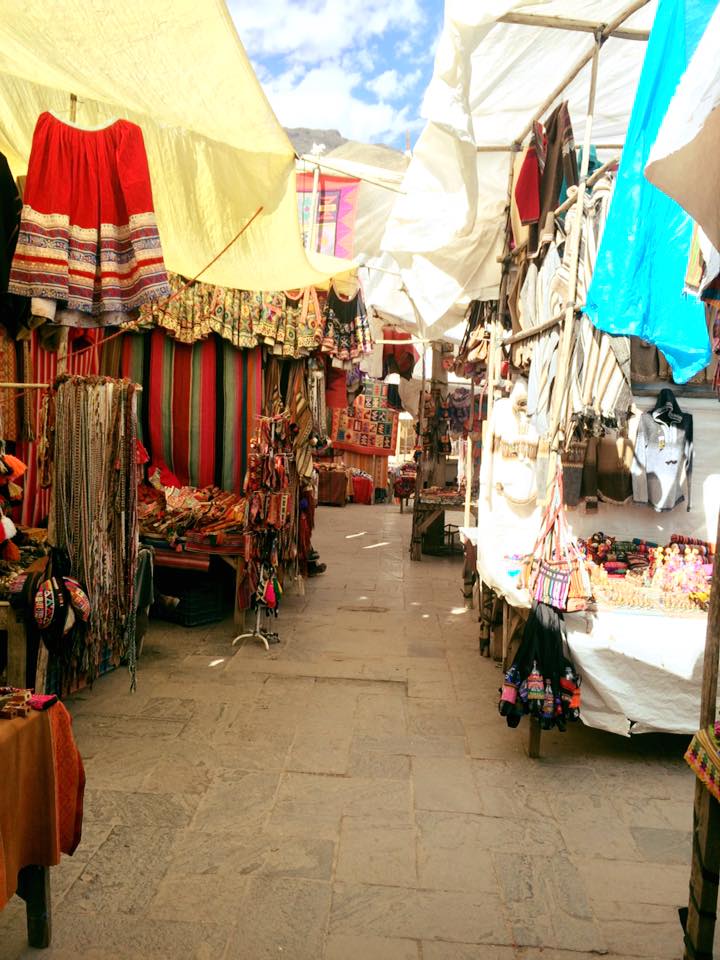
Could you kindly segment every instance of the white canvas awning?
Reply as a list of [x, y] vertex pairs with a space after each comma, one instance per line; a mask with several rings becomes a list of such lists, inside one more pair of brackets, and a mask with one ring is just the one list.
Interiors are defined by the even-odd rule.
[[[497, 295], [512, 144], [525, 138], [534, 118], [549, 111], [562, 99], [568, 99], [577, 142], [582, 143], [590, 82], [590, 62], [595, 42], [593, 30], [611, 25], [629, 10], [635, 11], [605, 43], [600, 55], [597, 98], [593, 126], [593, 141], [616, 152], [625, 135], [645, 50], [644, 40], [655, 16], [656, 0], [645, 3], [626, 0], [550, 0], [541, 3], [518, 0], [447, 0], [444, 26], [437, 52], [434, 72], [422, 106], [427, 125], [419, 138], [404, 183], [406, 195], [397, 199], [383, 239], [383, 250], [394, 260], [420, 314], [425, 334], [435, 339], [456, 323], [471, 299], [490, 299]], [[391, 305], [386, 281], [370, 292], [370, 300], [381, 310]], [[578, 64], [586, 64], [565, 89], [564, 82]], [[403, 310], [395, 304], [394, 310], [413, 317], [409, 302]]]
[[77, 122], [87, 127], [112, 117], [123, 117], [140, 124], [144, 134], [163, 249], [168, 268], [192, 278], [230, 242], [261, 205], [264, 211], [246, 232], [202, 277], [206, 281], [237, 288], [273, 290], [318, 284], [350, 267], [346, 261], [306, 255], [302, 246], [297, 211], [293, 147], [271, 109], [241, 44], [223, 0], [125, 0], [121, 3], [89, 3], [85, 0], [4, 0], [0, 36], [0, 147], [16, 176], [26, 169], [36, 119], [45, 109], [69, 119], [70, 93], [78, 96]]

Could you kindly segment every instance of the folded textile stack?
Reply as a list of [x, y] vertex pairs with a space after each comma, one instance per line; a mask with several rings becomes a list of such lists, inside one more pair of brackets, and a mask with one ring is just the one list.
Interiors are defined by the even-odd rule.
[[639, 572], [647, 569], [650, 563], [650, 553], [658, 544], [636, 538], [632, 540], [622, 541], [598, 531], [589, 539], [579, 541], [581, 547], [584, 551], [586, 556], [599, 566], [604, 568], [609, 577], [623, 577], [629, 572]]

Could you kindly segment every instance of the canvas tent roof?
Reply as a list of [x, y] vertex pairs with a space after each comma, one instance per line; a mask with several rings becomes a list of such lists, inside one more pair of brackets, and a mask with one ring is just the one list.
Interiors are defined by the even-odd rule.
[[350, 266], [344, 261], [313, 256], [311, 263], [301, 244], [297, 212], [293, 148], [270, 106], [248, 60], [223, 0], [125, 0], [121, 4], [89, 3], [84, 0], [5, 0], [0, 38], [0, 146], [17, 176], [26, 169], [35, 121], [42, 111], [51, 110], [67, 120], [71, 92], [79, 98], [77, 122], [88, 127], [110, 117], [123, 117], [139, 123], [143, 130], [151, 173], [156, 211], [168, 269], [193, 277], [230, 242], [261, 204], [265, 210], [246, 232], [203, 276], [203, 280], [237, 288], [270, 290], [319, 284]]
[[[549, 110], [562, 99], [568, 99], [577, 142], [582, 142], [590, 82], [590, 61], [594, 45], [593, 28], [611, 24], [629, 10], [635, 10], [622, 24], [622, 36], [607, 38], [600, 55], [593, 139], [596, 144], [622, 144], [645, 51], [644, 38], [653, 21], [657, 0], [551, 0], [542, 3], [519, 0], [479, 0], [471, 5], [461, 0], [447, 0], [444, 25], [437, 51], [434, 72], [422, 106], [427, 125], [419, 137], [404, 183], [406, 194], [397, 199], [383, 239], [384, 267], [401, 270], [403, 281], [418, 310], [424, 334], [434, 340], [459, 321], [470, 300], [496, 297], [501, 273], [497, 257], [501, 251], [511, 154], [507, 148], [525, 136], [534, 117]], [[407, 326], [414, 324], [414, 310], [400, 290], [401, 281], [370, 272], [367, 299], [383, 312], [394, 314]], [[560, 95], [560, 88], [574, 66], [584, 61], [586, 65]], [[562, 18], [570, 29], [540, 25], [536, 18]]]

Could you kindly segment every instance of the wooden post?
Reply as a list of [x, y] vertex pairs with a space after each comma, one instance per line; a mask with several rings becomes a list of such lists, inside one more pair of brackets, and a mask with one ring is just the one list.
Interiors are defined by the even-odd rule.
[[410, 553], [412, 561], [422, 561], [422, 535], [418, 530], [420, 509], [419, 505], [422, 486], [422, 472], [424, 455], [422, 445], [422, 440], [424, 421], [424, 400], [426, 381], [425, 365], [426, 361], [427, 345], [423, 344], [423, 351], [421, 389], [418, 406], [417, 423], [417, 435], [420, 448], [420, 455], [417, 460], [417, 466], [413, 512], [412, 529]]
[[310, 222], [306, 240], [306, 249], [315, 252], [317, 245], [317, 225], [319, 194], [319, 186], [320, 168], [316, 164], [313, 174], [313, 182], [310, 209]]
[[[712, 960], [718, 896], [718, 876], [720, 872], [720, 805], [699, 779], [695, 789], [693, 845], [688, 912], [685, 927], [685, 960]], [[705, 646], [700, 714], [700, 729], [705, 729], [715, 722], [720, 654], [720, 553], [715, 553]], [[716, 542], [720, 545], [720, 516]]]
[[[442, 354], [439, 342], [432, 342], [431, 392], [437, 403], [442, 396], [447, 393], [447, 373], [442, 364]], [[447, 456], [439, 453], [432, 463], [430, 480], [432, 486], [444, 487], [446, 480], [446, 470]]]
[[[533, 118], [523, 129], [521, 133], [517, 138], [518, 143], [522, 143], [527, 135], [532, 131], [534, 123], [544, 116], [546, 112], [566, 89], [580, 72], [595, 55], [595, 51], [591, 51], [580, 58], [571, 69], [565, 77], [543, 102], [536, 112]], [[613, 21], [598, 32], [600, 45], [617, 31], [626, 20], [650, 1], [648, 0], [634, 0], [624, 12], [616, 17]]]
[[529, 730], [528, 753], [529, 758], [536, 759], [540, 757], [541, 733], [541, 728], [539, 719], [534, 716], [529, 716]]
[[[58, 376], [67, 372], [68, 334], [68, 329], [65, 325], [60, 328], [60, 336], [58, 348], [57, 364], [56, 368]], [[70, 93], [70, 122], [74, 124], [77, 119], [77, 109], [78, 99], [76, 94]]]
[[471, 378], [470, 393], [470, 416], [469, 429], [467, 433], [465, 457], [465, 482], [466, 486], [465, 493], [464, 524], [466, 528], [470, 526], [473, 473], [473, 445], [472, 426], [474, 422], [474, 380]]
[[48, 867], [31, 865], [23, 868], [19, 871], [17, 892], [19, 897], [26, 902], [26, 916], [28, 940], [29, 946], [36, 949], [44, 949], [49, 947], [51, 942], [51, 903], [50, 876]]
[[59, 375], [67, 372], [68, 360], [68, 327], [61, 325], [57, 359], [57, 374]]
[[[597, 35], [594, 49], [582, 161], [574, 213], [574, 225], [570, 240], [570, 257], [568, 287], [564, 324], [558, 349], [558, 364], [552, 399], [549, 435], [550, 446], [547, 484], [551, 483], [556, 474], [558, 453], [562, 440], [560, 436], [561, 423], [567, 400], [568, 377], [575, 334], [575, 314], [580, 244], [583, 220], [595, 103], [599, 57], [603, 36]], [[545, 497], [545, 491], [538, 491], [539, 496]]]
[[[593, 33], [603, 29], [604, 25], [600, 23], [594, 23], [584, 20], [566, 17], [548, 16], [537, 14], [508, 13], [499, 18], [498, 22], [520, 25], [548, 28], [558, 30]], [[612, 29], [606, 26], [607, 35], [622, 39], [642, 41], [647, 41], [649, 35], [648, 31], [633, 29]], [[643, 0], [643, 5], [649, 0]]]

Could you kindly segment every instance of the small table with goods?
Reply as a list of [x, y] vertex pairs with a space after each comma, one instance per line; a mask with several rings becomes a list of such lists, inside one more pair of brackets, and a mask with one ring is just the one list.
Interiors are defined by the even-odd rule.
[[[563, 624], [571, 660], [582, 679], [582, 721], [587, 725], [625, 736], [642, 732], [694, 733], [697, 723], [707, 620], [702, 581], [707, 579], [709, 567], [701, 551], [712, 547], [677, 537], [665, 548], [639, 540], [623, 542], [599, 534], [579, 543], [588, 558], [594, 600], [584, 610], [563, 613]], [[509, 537], [483, 528], [478, 544], [478, 570], [484, 591], [493, 593], [495, 608], [489, 615], [481, 600], [482, 617], [489, 618], [490, 652], [509, 670], [522, 639], [531, 607], [531, 594], [523, 584], [523, 564], [519, 557], [502, 555]], [[531, 757], [539, 751], [540, 725], [531, 722]]]
[[85, 777], [82, 761], [73, 737], [71, 718], [64, 706], [53, 698], [31, 697], [30, 691], [0, 688], [0, 824], [0, 910], [16, 892], [26, 902], [28, 941], [31, 947], [44, 948], [51, 944], [51, 925], [50, 867], [58, 865], [62, 853], [73, 855], [81, 839]]
[[[418, 561], [422, 560], [423, 540], [432, 526], [440, 521], [443, 539], [445, 534], [444, 515], [446, 511], [462, 512], [465, 508], [465, 495], [456, 488], [443, 488], [434, 487], [422, 489], [414, 504], [411, 549], [411, 560]], [[471, 506], [471, 514], [476, 520], [477, 516], [477, 509], [474, 502]]]

